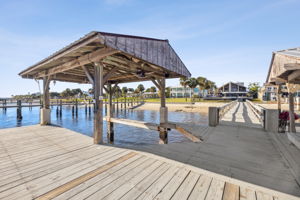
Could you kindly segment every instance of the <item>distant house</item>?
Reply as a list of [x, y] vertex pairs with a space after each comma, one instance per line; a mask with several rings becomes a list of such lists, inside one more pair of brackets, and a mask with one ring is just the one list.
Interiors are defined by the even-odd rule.
[[[188, 87], [185, 88], [181, 86], [177, 86], [173, 87], [170, 87], [171, 91], [170, 89], [170, 96], [173, 98], [183, 98], [185, 97], [190, 98], [192, 95], [192, 89]], [[193, 91], [193, 95], [202, 96], [202, 91], [200, 92], [199, 88], [194, 88]], [[207, 95], [207, 92], [203, 92], [206, 93]]]
[[143, 95], [144, 98], [158, 98], [159, 97], [158, 92], [144, 92]]
[[[277, 86], [273, 85], [265, 85], [259, 90], [258, 94], [258, 98], [263, 101], [277, 101], [277, 93], [278, 91]], [[287, 97], [288, 93], [287, 91], [287, 87], [284, 85], [282, 85], [281, 88], [281, 96], [282, 98]], [[298, 91], [296, 96], [300, 95], [299, 94], [299, 91]]]
[[225, 84], [218, 89], [219, 95], [225, 98], [234, 98], [243, 97], [247, 97], [247, 88], [245, 87], [243, 82], [235, 82], [237, 83], [231, 82], [229, 82]]

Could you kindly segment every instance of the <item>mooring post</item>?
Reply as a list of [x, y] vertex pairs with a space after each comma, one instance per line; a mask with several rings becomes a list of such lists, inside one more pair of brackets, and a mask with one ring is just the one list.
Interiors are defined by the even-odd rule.
[[117, 103], [116, 101], [117, 107], [117, 112], [119, 112], [119, 101], [117, 96]]
[[94, 63], [94, 95], [95, 103], [94, 126], [94, 143], [96, 144], [103, 143], [103, 67], [102, 63]]
[[59, 106], [57, 105], [56, 114], [57, 118], [59, 115]]
[[89, 115], [91, 115], [91, 100], [89, 100], [89, 108], [88, 106]]
[[108, 103], [107, 121], [107, 140], [109, 143], [113, 143], [114, 141], [114, 133], [113, 122], [112, 124], [111, 119], [113, 116], [113, 106], [112, 95], [113, 91], [112, 90], [111, 84], [109, 81], [107, 85], [108, 93], [108, 100], [107, 105]]
[[85, 113], [87, 116], [87, 103], [85, 103]]
[[22, 120], [22, 104], [21, 100], [17, 100], [17, 120]]
[[3, 107], [6, 112], [7, 109], [7, 100], [4, 100]]
[[77, 117], [78, 115], [78, 99], [76, 97], [75, 102], [75, 113]]
[[[161, 81], [157, 81], [160, 83], [161, 100], [160, 115], [160, 124], [163, 124], [168, 123], [168, 108], [166, 107], [166, 103], [165, 86], [165, 78], [163, 78], [159, 80]], [[159, 143], [162, 144], [167, 144], [168, 142], [168, 133], [166, 128], [164, 128], [160, 127], [160, 132], [159, 134], [160, 138]]]
[[62, 100], [60, 100], [60, 117], [62, 117]]
[[124, 102], [124, 108], [126, 111], [126, 95], [125, 93]]

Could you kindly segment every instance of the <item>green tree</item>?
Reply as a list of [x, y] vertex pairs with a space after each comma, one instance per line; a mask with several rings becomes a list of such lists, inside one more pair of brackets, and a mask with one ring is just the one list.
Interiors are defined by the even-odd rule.
[[190, 77], [187, 81], [187, 86], [192, 89], [190, 90], [192, 91], [191, 94], [191, 98], [193, 101], [194, 92], [194, 88], [196, 88], [198, 84], [198, 83], [197, 79], [192, 77], [191, 79]]
[[122, 94], [124, 98], [125, 96], [125, 99], [128, 92], [128, 88], [126, 87], [122, 87]]
[[73, 96], [73, 95], [72, 91], [68, 88], [66, 89], [62, 92], [61, 92], [60, 96], [64, 97], [65, 98], [69, 98]]
[[143, 84], [140, 84], [138, 85], [136, 91], [137, 89], [138, 93], [144, 93], [142, 92], [146, 89], [145, 88]]
[[60, 97], [60, 93], [56, 92], [50, 92], [50, 96], [51, 98]]
[[203, 98], [204, 96], [204, 90], [205, 90], [207, 86], [207, 82], [208, 80], [204, 77], [197, 77], [197, 83], [198, 81], [199, 90], [201, 91]]
[[184, 87], [184, 95], [186, 102], [187, 100], [186, 91], [187, 83], [187, 79], [188, 81], [187, 77], [181, 77], [180, 80], [180, 85]]
[[213, 91], [216, 89], [217, 89], [215, 82], [208, 80], [207, 79], [205, 90], [206, 88], [209, 92], [210, 95], [212, 92]]
[[134, 91], [134, 89], [132, 88], [128, 88], [128, 91], [133, 93]]
[[170, 98], [171, 94], [171, 88], [170, 87], [166, 87], [166, 98]]
[[250, 94], [253, 98], [257, 98], [258, 96], [258, 92], [261, 87], [259, 83], [257, 82], [251, 82], [253, 83], [249, 83], [248, 88]]
[[149, 88], [149, 92], [151, 92], [152, 94], [152, 98], [156, 97], [155, 96], [155, 94], [154, 93], [157, 92], [156, 87], [152, 86], [153, 87]]
[[79, 88], [75, 89], [73, 89], [71, 90], [72, 94], [73, 97], [78, 96], [76, 97], [81, 97], [83, 93], [81, 89]]

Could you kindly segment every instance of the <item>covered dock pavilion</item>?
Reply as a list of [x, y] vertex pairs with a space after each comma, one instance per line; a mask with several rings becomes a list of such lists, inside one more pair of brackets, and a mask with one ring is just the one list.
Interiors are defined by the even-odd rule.
[[165, 101], [165, 80], [169, 78], [190, 77], [191, 75], [187, 68], [173, 49], [167, 40], [163, 40], [150, 38], [94, 31], [74, 42], [18, 74], [23, 78], [43, 80], [43, 107], [41, 110], [41, 124], [46, 125], [51, 123], [50, 117], [49, 98], [49, 85], [50, 81], [61, 81], [79, 83], [89, 83], [93, 85], [94, 91], [95, 108], [94, 123], [94, 143], [103, 143], [103, 89], [108, 93], [108, 113], [105, 119], [108, 123], [108, 127], [107, 134], [109, 142], [113, 142], [114, 138], [113, 122], [112, 99], [113, 91], [119, 83], [123, 83], [143, 81], [152, 81], [160, 91], [161, 104], [160, 113], [160, 124], [156, 128], [160, 133], [160, 143], [167, 143], [168, 116], [168, 112]]
[[281, 93], [280, 89], [281, 89], [280, 85], [286, 84], [288, 91], [289, 104], [290, 126], [289, 128], [290, 132], [296, 132], [295, 122], [294, 109], [294, 95], [300, 88], [300, 48], [294, 48], [273, 52], [272, 57], [271, 63], [269, 69], [266, 81], [266, 84], [273, 85], [278, 85], [277, 91], [278, 90], [277, 94], [278, 96], [277, 100], [278, 102], [278, 110], [281, 110], [281, 106], [280, 97]]

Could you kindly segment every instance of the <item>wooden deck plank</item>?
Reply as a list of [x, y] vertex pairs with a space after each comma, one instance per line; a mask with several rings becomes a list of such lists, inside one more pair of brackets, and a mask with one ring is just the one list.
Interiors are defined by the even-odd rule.
[[127, 183], [119, 187], [110, 194], [103, 199], [120, 199], [125, 194], [133, 188], [137, 186], [136, 185], [142, 181], [147, 177], [152, 176], [153, 173], [162, 166], [163, 166], [163, 163], [158, 161], [155, 162], [159, 164], [158, 165], [154, 165], [150, 168], [147, 169], [147, 171], [144, 171], [140, 174], [136, 176]]
[[[66, 152], [62, 154], [53, 155], [53, 156], [45, 158], [45, 159], [38, 160], [37, 162], [28, 163], [27, 165], [19, 166], [18, 164], [18, 169], [20, 173], [25, 173], [39, 168], [42, 166], [50, 166], [56, 162], [64, 159], [73, 158], [80, 158], [84, 159], [84, 155], [81, 155], [82, 152], [93, 151], [93, 147], [92, 145], [87, 147], [85, 145], [83, 148], [75, 149], [76, 150]], [[4, 170], [0, 172], [7, 175], [6, 176], [11, 176], [14, 174], [14, 170], [11, 170], [9, 169], [5, 171]], [[6, 178], [5, 176], [4, 177], [0, 177], [0, 183], [1, 181], [1, 180]]]
[[269, 194], [265, 193], [261, 191], [256, 191], [256, 194], [257, 200], [273, 200], [273, 196]]
[[105, 178], [100, 181], [94, 182], [96, 181], [91, 180], [90, 182], [86, 182], [89, 186], [84, 190], [78, 193], [70, 198], [68, 199], [84, 199], [88, 197], [94, 193], [99, 189], [109, 184], [120, 177], [134, 169], [134, 168], [139, 167], [148, 160], [151, 161], [153, 161], [144, 156], [143, 157], [130, 165], [127, 166], [108, 177]]
[[163, 189], [155, 198], [156, 199], [171, 199], [171, 198], [177, 190], [188, 175], [190, 172], [190, 170], [184, 169], [185, 168], [181, 169], [180, 170], [170, 181]]
[[123, 194], [129, 191], [136, 184], [142, 180], [147, 176], [150, 174], [161, 165], [162, 165], [162, 162], [157, 160], [153, 160], [154, 162], [146, 164], [145, 167], [141, 167], [133, 169], [133, 170], [121, 177], [117, 180], [111, 183], [95, 193], [87, 199], [107, 199], [105, 200], [114, 199], [118, 199], [123, 196]]
[[12, 159], [10, 163], [7, 163], [3, 165], [1, 165], [0, 172], [2, 173], [10, 170], [11, 168], [9, 167], [15, 167], [16, 165], [20, 168], [21, 168], [28, 165], [40, 162], [44, 160], [49, 159], [56, 156], [66, 154], [64, 153], [70, 152], [81, 149], [87, 147], [86, 145], [75, 144], [71, 146], [70, 146], [68, 151], [60, 149], [53, 151], [43, 151], [43, 154], [40, 153], [40, 154], [33, 157], [30, 157], [30, 159], [21, 159], [17, 162], [13, 160]]
[[192, 170], [178, 189], [172, 198], [172, 200], [177, 200], [188, 199], [189, 196], [194, 187], [198, 180], [200, 176], [201, 175], [194, 172]]
[[[39, 196], [49, 190], [56, 186], [68, 181], [73, 177], [77, 177], [81, 175], [88, 170], [93, 170], [94, 167], [100, 166], [106, 162], [108, 162], [127, 153], [128, 151], [116, 149], [112, 149], [112, 150], [103, 154], [98, 155], [94, 157], [77, 163], [73, 165], [54, 172], [55, 173], [47, 174], [33, 180], [31, 176], [23, 179], [27, 186], [35, 196]], [[3, 186], [0, 188], [2, 192], [0, 194], [0, 198], [12, 195], [16, 197], [20, 197], [23, 191], [19, 190], [20, 182], [13, 182], [13, 183]], [[34, 176], [39, 176], [38, 174]]]
[[151, 186], [155, 181], [171, 167], [169, 164], [165, 163], [164, 163], [152, 173], [151, 176], [146, 177], [145, 179], [136, 185], [129, 191], [120, 198], [120, 200], [136, 199], [139, 196]]
[[119, 164], [137, 155], [137, 153], [131, 152], [119, 158], [108, 163], [107, 164], [85, 174], [75, 179], [56, 188], [44, 194], [37, 198], [37, 200], [41, 200], [52, 199], [69, 190], [98, 175]]
[[225, 182], [220, 180], [214, 179], [213, 179], [207, 195], [205, 199], [206, 200], [220, 200], [222, 199], [225, 183]]
[[291, 199], [295, 200], [299, 198], [288, 195], [236, 180], [172, 161], [158, 156], [152, 156], [146, 153], [135, 152], [133, 156], [125, 160], [121, 159], [134, 151], [107, 146], [92, 145], [92, 139], [88, 137], [69, 130], [57, 127], [50, 127], [32, 126], [7, 130], [0, 130], [0, 174], [0, 199], [30, 199], [40, 197], [40, 199], [80, 199], [84, 198], [97, 199], [188, 199], [222, 199], [226, 200], [231, 199], [249, 200], [260, 199]]
[[240, 199], [240, 195], [239, 186], [238, 186], [234, 184], [229, 183], [225, 183], [225, 187], [223, 195], [223, 200], [238, 200]]
[[[19, 167], [17, 173], [4, 173], [4, 175], [0, 180], [0, 188], [2, 184], [3, 185], [16, 181], [20, 179], [20, 177], [23, 179], [27, 179], [29, 176], [32, 179], [38, 178], [37, 175], [39, 176], [43, 176], [43, 174], [48, 174], [70, 166], [86, 159], [92, 158], [93, 157], [100, 153], [104, 153], [105, 151], [109, 151], [109, 149], [104, 149], [102, 152], [96, 151], [92, 148], [85, 150], [81, 149], [80, 150], [81, 155], [79, 154], [75, 156], [72, 154], [68, 155], [64, 154], [61, 156], [57, 156], [43, 162], [37, 163], [33, 165], [31, 165], [31, 168], [22, 168], [21, 170]], [[83, 160], [83, 154], [86, 154], [86, 156]]]
[[[13, 150], [6, 149], [6, 155], [18, 157], [18, 156], [20, 157], [27, 154], [36, 152], [38, 150], [47, 150], [47, 146], [49, 148], [56, 148], [58, 147], [63, 149], [67, 149], [69, 143], [70, 144], [76, 144], [87, 145], [91, 145], [91, 143], [85, 143], [79, 138], [75, 138], [77, 139], [69, 140], [61, 140], [53, 141], [47, 140], [42, 144], [43, 146], [36, 148], [26, 149], [26, 146], [18, 152], [14, 152]], [[33, 143], [32, 145], [34, 145]]]
[[144, 199], [142, 200], [154, 199], [156, 195], [160, 194], [159, 193], [165, 186], [173, 177], [173, 176], [177, 174], [177, 173], [180, 169], [180, 168], [175, 166], [171, 166], [171, 168], [167, 171], [158, 179], [145, 191], [136, 199]]
[[256, 200], [256, 195], [254, 190], [252, 189], [251, 189], [244, 187], [240, 187], [240, 200]]
[[[138, 162], [142, 162], [144, 160], [140, 159], [144, 156], [138, 154], [138, 155], [135, 156], [115, 166], [104, 172], [103, 173], [96, 176], [83, 183], [80, 184], [65, 192], [54, 198], [56, 200], [63, 200], [68, 199], [74, 196], [87, 188], [92, 185], [102, 180], [111, 176], [111, 174], [115, 174], [120, 172], [117, 171], [121, 170], [125, 170], [127, 168], [131, 169], [131, 165], [133, 165]], [[144, 159], [146, 159], [145, 156]]]
[[205, 198], [207, 194], [212, 181], [212, 178], [205, 175], [201, 175], [198, 181], [193, 189], [193, 190], [190, 195], [188, 199], [191, 200], [205, 199]]

